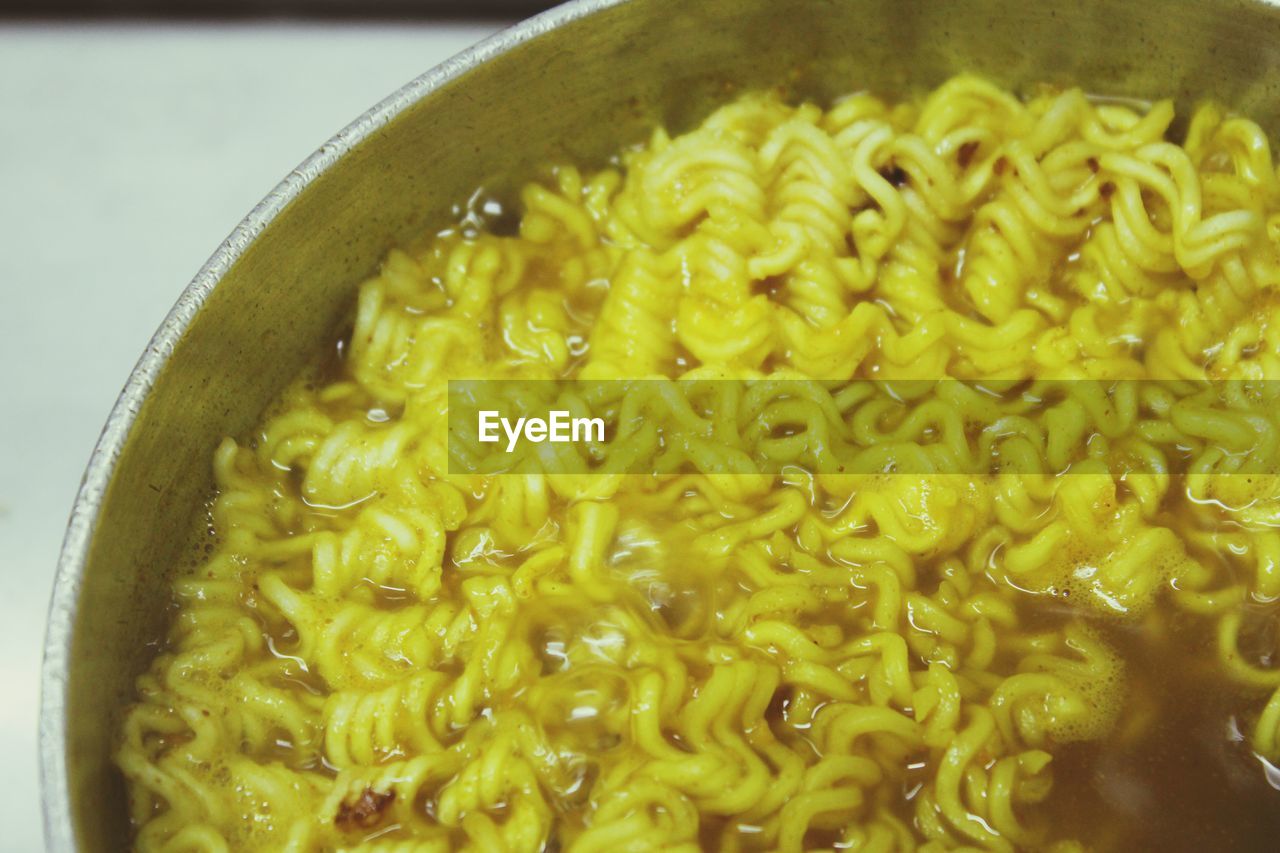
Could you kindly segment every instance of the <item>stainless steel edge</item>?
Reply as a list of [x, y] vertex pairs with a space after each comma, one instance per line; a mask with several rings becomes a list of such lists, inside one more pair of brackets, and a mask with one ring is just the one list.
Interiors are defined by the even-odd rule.
[[71, 643], [83, 574], [102, 501], [137, 414], [174, 348], [219, 281], [277, 215], [311, 183], [358, 144], [420, 99], [486, 61], [568, 22], [618, 4], [626, 0], [571, 0], [492, 36], [417, 77], [351, 122], [285, 177], [234, 229], [188, 284], [147, 345], [111, 411], [93, 451], [74, 503], [60, 553], [49, 609], [41, 677], [38, 744], [46, 847], [52, 851], [74, 851], [76, 847], [66, 763], [67, 693]]

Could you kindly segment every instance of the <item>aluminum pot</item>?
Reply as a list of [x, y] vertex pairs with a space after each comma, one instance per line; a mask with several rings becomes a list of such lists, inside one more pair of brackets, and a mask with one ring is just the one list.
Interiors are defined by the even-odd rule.
[[451, 207], [480, 185], [505, 194], [549, 160], [599, 164], [621, 146], [640, 140], [656, 121], [681, 130], [744, 89], [782, 86], [791, 97], [825, 99], [862, 88], [893, 96], [932, 86], [958, 71], [975, 71], [1014, 89], [1040, 82], [1081, 85], [1093, 93], [1143, 98], [1175, 96], [1184, 111], [1195, 100], [1212, 97], [1253, 117], [1272, 135], [1280, 131], [1280, 7], [1256, 0], [1081, 0], [1068, 4], [999, 0], [576, 0], [503, 32], [413, 81], [352, 123], [283, 180], [242, 222], [195, 277], [150, 342], [112, 411], [87, 469], [66, 533], [51, 608], [45, 655], [40, 737], [46, 834], [50, 850], [121, 850], [130, 843], [123, 781], [110, 760], [122, 711], [171, 614], [169, 583], [194, 515], [211, 490], [211, 452], [224, 435], [243, 435], [292, 376], [319, 357], [353, 302], [354, 289], [391, 246], [449, 220]]

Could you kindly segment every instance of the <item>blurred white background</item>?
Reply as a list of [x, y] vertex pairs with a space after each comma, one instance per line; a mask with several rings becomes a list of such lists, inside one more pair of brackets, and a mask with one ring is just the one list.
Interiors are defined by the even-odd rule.
[[186, 283], [243, 215], [289, 171], [342, 126], [409, 79], [503, 26], [500, 21], [397, 24], [0, 24], [0, 851], [35, 851], [43, 848], [36, 745], [39, 672], [47, 605], [63, 529], [85, 464], [108, 411], [145, 344]]

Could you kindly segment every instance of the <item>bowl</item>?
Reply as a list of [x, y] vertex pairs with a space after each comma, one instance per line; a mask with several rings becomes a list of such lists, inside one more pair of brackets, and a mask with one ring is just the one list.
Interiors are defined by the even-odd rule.
[[1078, 85], [1098, 95], [1141, 98], [1174, 96], [1183, 112], [1196, 100], [1210, 97], [1251, 116], [1273, 135], [1280, 131], [1280, 8], [1257, 0], [1037, 3], [1014, 0], [701, 0], [577, 0], [501, 33], [419, 77], [353, 122], [283, 180], [241, 223], [193, 279], [151, 340], [110, 415], [85, 474], [69, 523], [52, 600], [45, 654], [40, 738], [46, 834], [50, 850], [119, 850], [130, 840], [123, 781], [110, 760], [122, 712], [172, 613], [169, 584], [196, 513], [211, 491], [211, 452], [224, 435], [243, 435], [293, 375], [319, 358], [338, 332], [358, 285], [391, 246], [445, 223], [478, 185], [502, 198], [550, 161], [601, 164], [621, 146], [641, 140], [657, 121], [681, 130], [744, 90], [779, 86], [789, 97], [825, 100], [861, 88], [896, 97], [933, 86], [959, 71], [975, 72], [1016, 90], [1040, 83]]

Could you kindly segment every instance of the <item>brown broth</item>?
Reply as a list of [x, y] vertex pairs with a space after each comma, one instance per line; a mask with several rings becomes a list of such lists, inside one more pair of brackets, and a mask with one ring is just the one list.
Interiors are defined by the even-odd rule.
[[1247, 738], [1255, 715], [1267, 699], [1267, 692], [1243, 688], [1227, 679], [1218, 664], [1209, 620], [1178, 613], [1169, 605], [1140, 624], [1096, 626], [1125, 662], [1126, 698], [1113, 732], [1101, 741], [1066, 744], [1053, 748], [1054, 787], [1042, 810], [1056, 837], [1066, 830], [1097, 852], [1139, 850], [1186, 851], [1270, 851], [1280, 846], [1280, 791], [1268, 780], [1267, 767], [1250, 749]]

